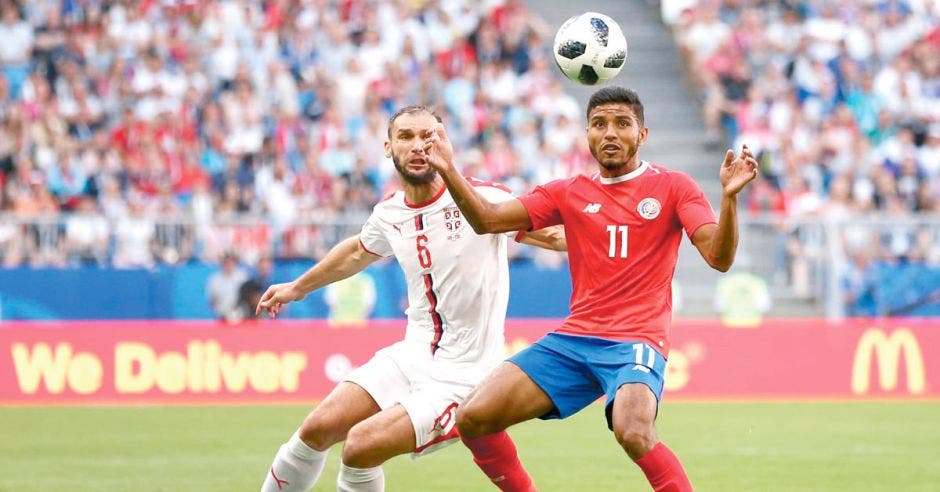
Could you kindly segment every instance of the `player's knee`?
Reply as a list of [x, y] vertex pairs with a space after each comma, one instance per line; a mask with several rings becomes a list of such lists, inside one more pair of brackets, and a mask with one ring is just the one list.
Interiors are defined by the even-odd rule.
[[634, 427], [629, 427], [619, 430], [615, 433], [618, 443], [625, 447], [640, 447], [646, 444], [655, 444], [655, 434], [649, 430], [639, 426]]
[[299, 430], [299, 435], [301, 439], [305, 444], [313, 449], [320, 451], [324, 451], [330, 448], [334, 444], [343, 440], [342, 432], [338, 431], [335, 427], [323, 419], [313, 415], [308, 415], [302, 424]]
[[636, 421], [617, 426], [614, 429], [615, 436], [618, 442], [625, 451], [634, 459], [640, 458], [653, 448], [658, 440], [655, 430], [652, 425], [642, 422]]
[[501, 430], [498, 425], [488, 419], [482, 410], [477, 407], [472, 405], [465, 407], [458, 407], [456, 424], [463, 439], [473, 439], [496, 432]]
[[376, 462], [372, 454], [373, 447], [372, 437], [373, 433], [360, 424], [350, 429], [343, 447], [342, 458], [342, 462], [347, 466], [357, 468], [368, 468], [381, 465], [381, 461]]

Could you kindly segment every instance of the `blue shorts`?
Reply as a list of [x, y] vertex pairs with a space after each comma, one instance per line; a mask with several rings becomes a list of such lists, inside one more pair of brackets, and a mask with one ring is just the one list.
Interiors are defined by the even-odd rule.
[[578, 412], [601, 396], [606, 395], [606, 411], [608, 427], [612, 429], [611, 418], [612, 405], [617, 391], [622, 385], [630, 383], [642, 383], [649, 387], [658, 400], [661, 396], [665, 371], [666, 359], [648, 344], [640, 341], [618, 341], [595, 337], [550, 333], [529, 347], [507, 359], [522, 369], [551, 399], [555, 408], [539, 418], [546, 419], [563, 419]]

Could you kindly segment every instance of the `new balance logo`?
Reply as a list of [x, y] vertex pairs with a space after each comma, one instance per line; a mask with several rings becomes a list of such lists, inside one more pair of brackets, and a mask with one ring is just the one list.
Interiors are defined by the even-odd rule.
[[583, 212], [588, 213], [598, 213], [601, 207], [601, 204], [597, 203], [589, 203], [583, 210]]

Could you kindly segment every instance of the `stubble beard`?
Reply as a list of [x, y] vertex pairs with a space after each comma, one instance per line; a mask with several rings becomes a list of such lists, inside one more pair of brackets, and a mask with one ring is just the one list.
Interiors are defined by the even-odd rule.
[[595, 159], [602, 168], [609, 170], [616, 170], [621, 168], [627, 165], [630, 159], [625, 159], [618, 157], [608, 157], [602, 156], [599, 152], [594, 154]]
[[402, 165], [398, 156], [393, 155], [392, 157], [393, 163], [398, 173], [403, 180], [409, 184], [414, 185], [421, 185], [428, 184], [434, 181], [437, 175], [437, 171], [434, 169], [429, 167], [427, 171], [420, 173], [415, 173], [408, 170]]
[[616, 159], [605, 159], [603, 160], [598, 160], [599, 164], [604, 168], [610, 170], [615, 170], [623, 167], [627, 165], [627, 161], [623, 161]]
[[636, 156], [638, 149], [634, 149], [630, 154], [623, 158], [617, 157], [605, 157], [601, 155], [601, 151], [592, 152], [595, 159], [602, 168], [611, 171], [616, 171], [627, 167], [632, 159]]

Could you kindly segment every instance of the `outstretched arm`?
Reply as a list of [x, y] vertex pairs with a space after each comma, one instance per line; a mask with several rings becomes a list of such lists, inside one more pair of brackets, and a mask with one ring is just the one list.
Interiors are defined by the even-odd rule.
[[430, 165], [437, 170], [445, 182], [451, 195], [473, 229], [477, 234], [506, 232], [520, 230], [528, 230], [531, 226], [531, 221], [525, 208], [518, 199], [497, 203], [490, 202], [477, 192], [473, 187], [458, 171], [452, 163], [453, 149], [443, 126], [439, 124], [436, 128], [425, 135], [425, 151]]
[[547, 227], [536, 231], [527, 232], [523, 232], [521, 238], [518, 239], [521, 243], [546, 249], [558, 251], [567, 251], [567, 245], [564, 227], [561, 225]]
[[736, 158], [732, 150], [728, 150], [720, 171], [720, 179], [723, 191], [721, 201], [718, 224], [708, 224], [698, 228], [692, 235], [691, 240], [705, 260], [712, 268], [724, 272], [728, 271], [733, 263], [738, 241], [737, 212], [737, 194], [758, 175], [758, 164], [750, 150], [745, 145], [742, 151]]
[[360, 245], [359, 236], [355, 235], [342, 241], [333, 247], [322, 260], [291, 282], [271, 285], [262, 296], [256, 308], [255, 314], [259, 315], [263, 312], [267, 312], [269, 316], [276, 317], [283, 305], [293, 301], [299, 301], [311, 292], [332, 283], [349, 277], [363, 270], [370, 264], [380, 258], [364, 250]]

